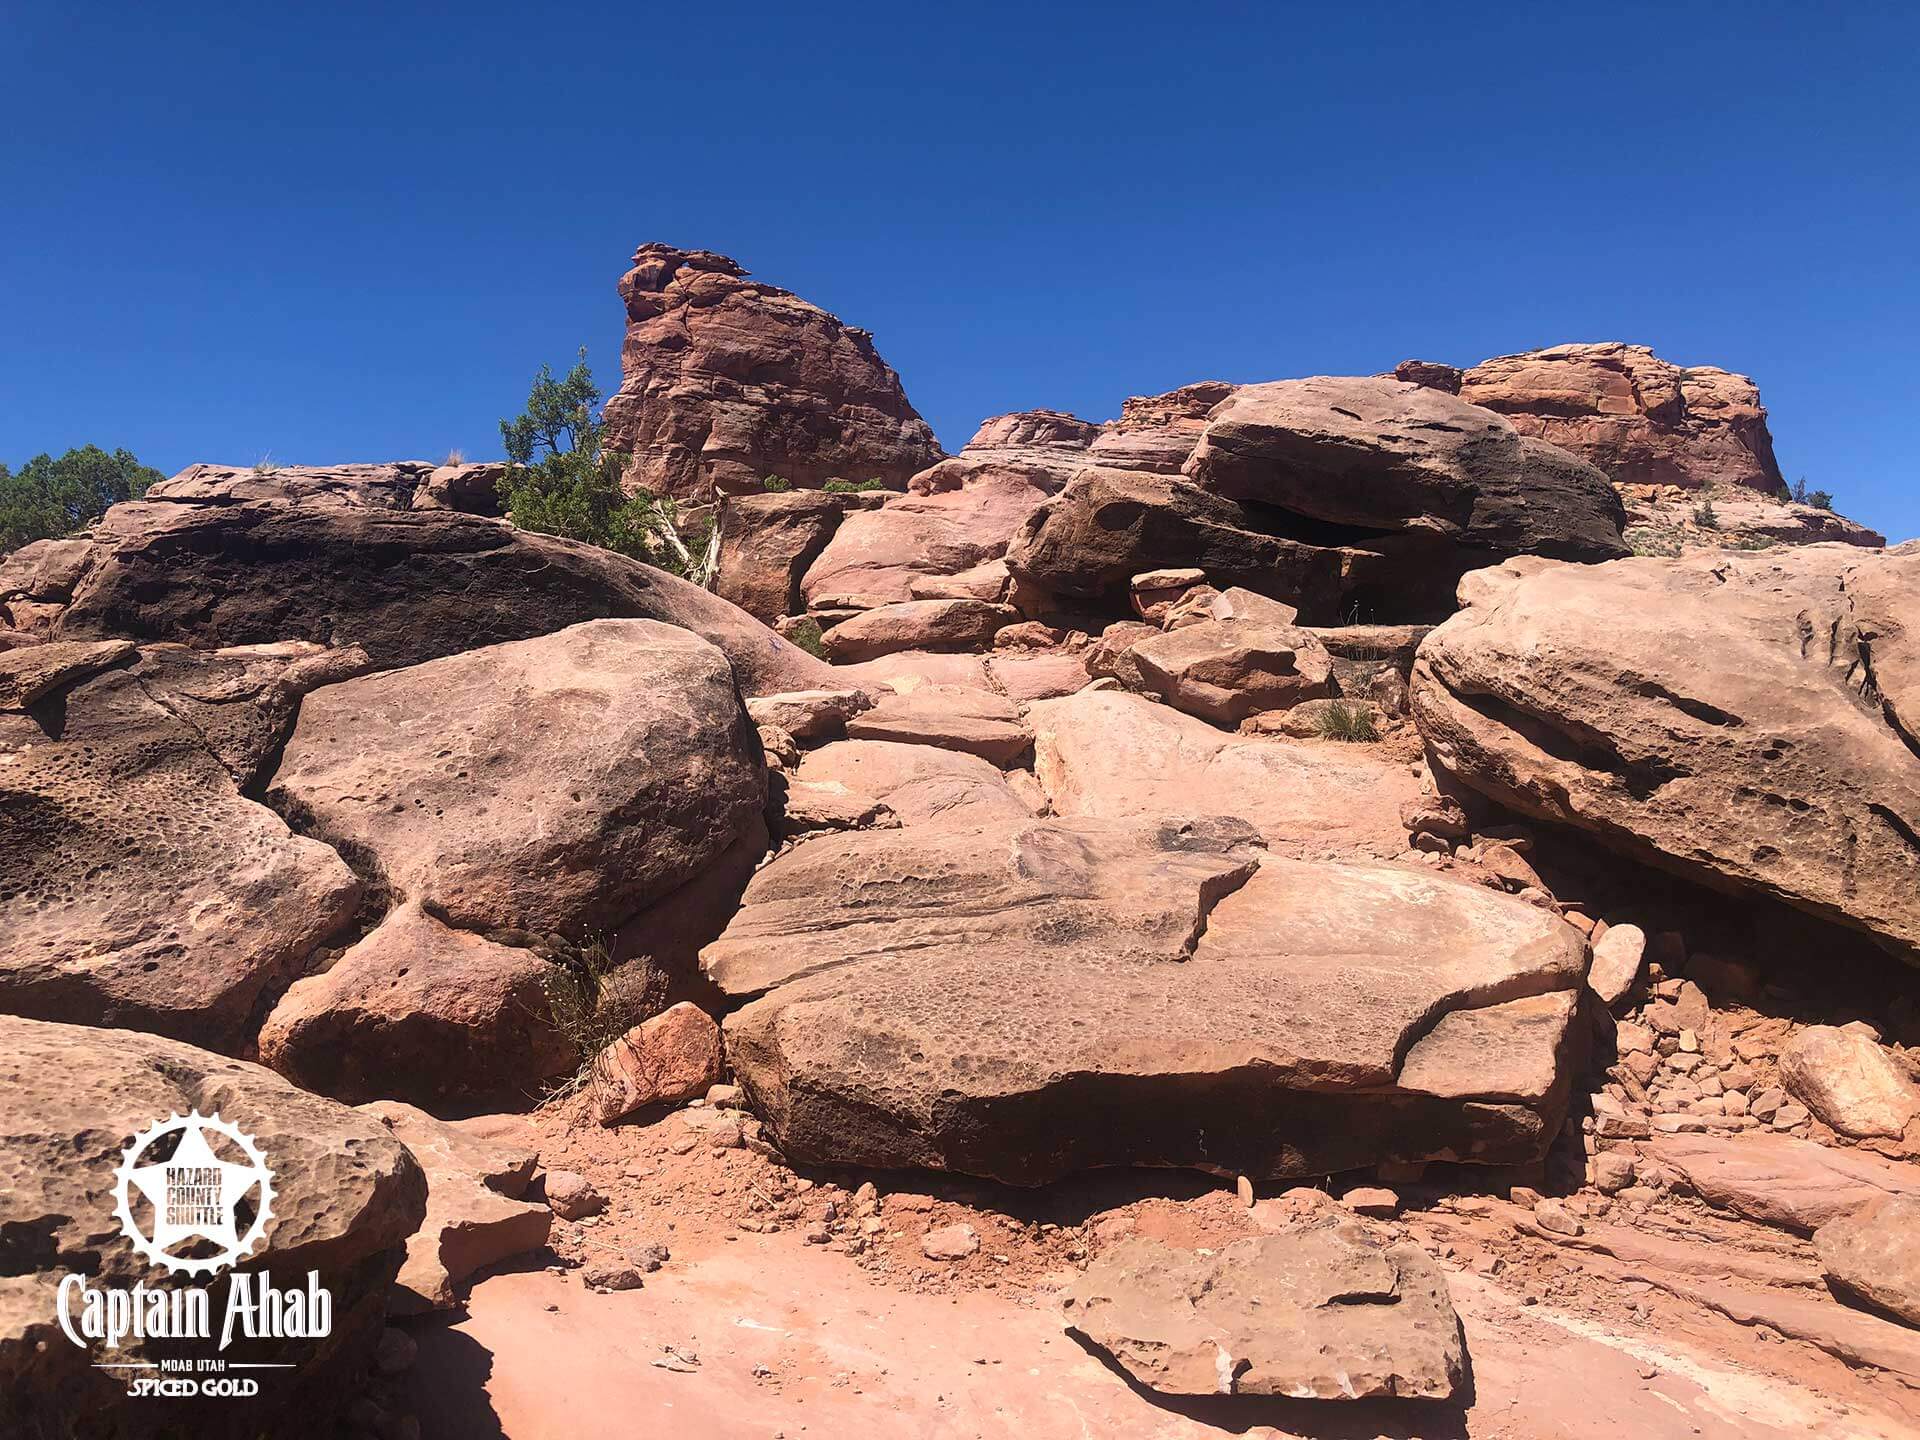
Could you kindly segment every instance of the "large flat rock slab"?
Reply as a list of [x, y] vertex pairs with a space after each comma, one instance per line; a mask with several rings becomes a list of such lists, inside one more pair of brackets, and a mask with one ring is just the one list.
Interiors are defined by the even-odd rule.
[[1469, 577], [1461, 588], [1468, 607], [1425, 638], [1412, 675], [1413, 714], [1435, 762], [1459, 782], [1523, 813], [1577, 827], [1622, 853], [1722, 888], [1770, 896], [1876, 937], [1909, 960], [1920, 961], [1920, 689], [1914, 678], [1920, 641], [1920, 554], [1876, 553], [1838, 544], [1759, 552], [1630, 559], [1592, 567], [1525, 559]]
[[903, 825], [975, 826], [1002, 820], [1025, 820], [1030, 813], [995, 765], [976, 755], [932, 745], [889, 740], [853, 739], [827, 744], [804, 755], [795, 778], [805, 784], [844, 786], [850, 795], [886, 805]]
[[719, 650], [685, 631], [652, 621], [608, 620], [329, 686], [307, 698], [269, 794], [307, 827], [349, 851], [399, 900], [418, 900], [452, 926], [483, 931], [508, 927], [575, 934], [612, 928], [710, 868], [727, 848], [758, 825], [765, 794], [764, 768], [730, 669]]
[[1286, 1396], [1314, 1400], [1351, 1400], [1378, 1397], [1450, 1400], [1466, 1378], [1465, 1345], [1440, 1267], [1415, 1244], [1375, 1241], [1357, 1220], [1329, 1218], [1294, 1231], [1238, 1241], [1219, 1251], [1184, 1251], [1144, 1238], [1129, 1239], [1098, 1259], [1070, 1284], [1063, 1302], [1068, 1332], [1110, 1356], [1141, 1384], [1162, 1394]]
[[1363, 747], [1233, 735], [1138, 695], [1095, 690], [1030, 705], [1026, 719], [1035, 732], [1035, 770], [1058, 815], [1111, 818], [1185, 809], [1240, 816], [1256, 825], [1273, 850], [1303, 857], [1393, 857], [1406, 851], [1406, 831], [1397, 818], [1402, 804], [1419, 798], [1419, 784], [1404, 765]]
[[[1532, 1161], [1560, 1123], [1571, 998], [1542, 1014], [1509, 1012], [1516, 1003], [1571, 995], [1584, 970], [1583, 938], [1557, 917], [1506, 896], [1399, 867], [1304, 863], [1266, 854], [1244, 821], [1168, 817], [1070, 820], [835, 835], [803, 843], [759, 872], [731, 926], [702, 956], [709, 978], [743, 1006], [725, 1021], [727, 1057], [784, 1150], [810, 1162], [943, 1168], [1024, 1185], [1100, 1165], [1177, 1165], [1270, 1178], [1324, 1173], [1387, 1160]], [[1522, 1050], [1476, 1083], [1473, 1061], [1495, 1048]]]

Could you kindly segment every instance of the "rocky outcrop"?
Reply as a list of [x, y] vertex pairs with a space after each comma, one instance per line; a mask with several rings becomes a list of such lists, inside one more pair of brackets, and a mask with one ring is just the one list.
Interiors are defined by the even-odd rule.
[[501, 481], [506, 477], [509, 467], [503, 462], [462, 463], [445, 464], [434, 469], [412, 494], [411, 508], [451, 510], [497, 518], [504, 513], [504, 502], [500, 492]]
[[720, 545], [713, 592], [765, 623], [805, 610], [801, 581], [849, 512], [876, 508], [887, 498], [879, 493], [843, 494], [807, 489], [726, 497], [719, 508]]
[[1096, 602], [1117, 615], [1129, 609], [1131, 578], [1144, 572], [1173, 568], [1199, 568], [1217, 586], [1238, 586], [1294, 604], [1304, 616], [1330, 620], [1338, 613], [1345, 595], [1387, 581], [1385, 557], [1373, 550], [1292, 540], [1263, 530], [1261, 519], [1236, 502], [1171, 475], [1093, 468], [1082, 470], [1055, 499], [1030, 511], [1006, 553], [1008, 568], [1020, 580], [1044, 592]]
[[1006, 580], [986, 581], [983, 572], [1003, 555], [1022, 522], [1048, 497], [1058, 493], [1086, 462], [1088, 437], [1095, 427], [1056, 412], [1025, 412], [988, 419], [965, 449], [911, 478], [906, 496], [889, 499], [881, 509], [850, 516], [804, 576], [801, 589], [813, 609], [846, 603], [861, 607], [953, 594], [998, 601]]
[[295, 976], [307, 957], [354, 913], [361, 884], [329, 847], [293, 834], [279, 815], [245, 797], [196, 728], [160, 704], [127, 670], [113, 670], [47, 696], [32, 713], [0, 713], [0, 901], [8, 918], [0, 928], [0, 1008], [45, 1019], [146, 1029], [224, 1050], [243, 1044], [256, 1004]]
[[459, 1302], [462, 1282], [482, 1268], [546, 1245], [554, 1217], [547, 1205], [522, 1200], [538, 1167], [538, 1153], [528, 1148], [473, 1133], [437, 1119], [420, 1109], [394, 1101], [378, 1101], [357, 1107], [358, 1112], [378, 1122], [407, 1147], [421, 1167], [427, 1179], [426, 1215], [411, 1239], [390, 1302], [395, 1313], [405, 1315], [452, 1308]]
[[1318, 377], [1242, 387], [1215, 409], [1185, 473], [1213, 493], [1280, 512], [1274, 529], [1312, 539], [1312, 526], [1359, 544], [1427, 540], [1459, 552], [1454, 573], [1505, 555], [1536, 554], [1576, 560], [1602, 560], [1624, 555], [1621, 506], [1605, 475], [1572, 455], [1519, 432], [1501, 416], [1432, 389], [1380, 378]]
[[1876, 937], [1910, 960], [1920, 961], [1920, 701], [1920, 558], [1819, 545], [1755, 554], [1694, 554], [1678, 560], [1635, 559], [1594, 567], [1525, 559], [1472, 577], [1461, 589], [1468, 608], [1426, 637], [1413, 672], [1413, 712], [1435, 763], [1457, 781], [1525, 814], [1578, 827], [1624, 853], [1724, 888], [1761, 892]]
[[1311, 632], [1295, 626], [1246, 620], [1208, 620], [1143, 638], [1126, 649], [1127, 672], [1138, 677], [1141, 687], [1177, 709], [1229, 728], [1263, 711], [1282, 710], [1331, 693], [1332, 659]]
[[1565, 345], [1488, 360], [1459, 375], [1459, 397], [1506, 416], [1518, 432], [1545, 440], [1598, 466], [1617, 484], [1672, 484], [1694, 489], [1723, 485], [1776, 493], [1785, 489], [1757, 388], [1749, 378], [1713, 367], [1682, 367], [1658, 358], [1648, 347], [1615, 343]]
[[858, 662], [901, 651], [979, 650], [990, 645], [996, 632], [1019, 618], [1011, 608], [967, 598], [896, 602], [864, 611], [829, 629], [822, 642], [827, 654], [836, 661]]
[[86, 554], [62, 565], [80, 572], [69, 601], [46, 620], [58, 638], [172, 641], [203, 649], [299, 640], [337, 648], [359, 646], [376, 668], [402, 666], [610, 616], [656, 619], [694, 632], [726, 651], [743, 690], [752, 693], [832, 684], [828, 668], [721, 598], [640, 562], [585, 544], [516, 529], [504, 522], [445, 510], [410, 510], [397, 483], [358, 474], [403, 466], [242, 472], [215, 484], [195, 469], [154, 490], [164, 497], [113, 506], [92, 531]]
[[1639, 554], [1677, 554], [1686, 547], [1755, 549], [1774, 544], [1806, 544], [1835, 541], [1867, 548], [1884, 548], [1884, 536], [1829, 509], [1767, 495], [1752, 490], [1721, 487], [1703, 492], [1674, 485], [1629, 485], [1618, 486], [1628, 515], [1624, 536]]
[[[0, 1233], [7, 1237], [6, 1279], [0, 1285], [0, 1432], [11, 1436], [72, 1435], [237, 1437], [289, 1432], [287, 1417], [298, 1416], [316, 1434], [341, 1417], [373, 1354], [405, 1243], [426, 1214], [427, 1185], [412, 1155], [382, 1124], [333, 1102], [303, 1093], [267, 1069], [150, 1035], [0, 1016], [0, 1177]], [[179, 1349], [135, 1335], [113, 1352], [76, 1347], [58, 1329], [57, 1287], [71, 1273], [93, 1286], [168, 1292], [192, 1282], [210, 1287], [210, 1312], [218, 1326], [235, 1271], [197, 1280], [154, 1264], [135, 1250], [114, 1220], [115, 1175], [125, 1145], [157, 1123], [196, 1112], [238, 1124], [266, 1156], [274, 1188], [271, 1217], [237, 1272], [270, 1275], [277, 1287], [301, 1286], [312, 1269], [332, 1298], [331, 1333], [322, 1339], [236, 1339], [221, 1355], [227, 1364], [271, 1362], [294, 1368], [251, 1373], [273, 1376], [257, 1397], [129, 1401], [124, 1372], [95, 1368], [95, 1360], [154, 1361]]]
[[1013, 701], [992, 691], [963, 686], [923, 685], [905, 693], [883, 696], [874, 707], [848, 721], [847, 732], [854, 739], [926, 745], [977, 756], [1002, 769], [1016, 763], [1031, 750], [1033, 737]]
[[270, 790], [273, 800], [348, 854], [397, 899], [418, 901], [449, 925], [481, 931], [507, 927], [577, 936], [614, 927], [703, 872], [756, 823], [765, 799], [764, 769], [729, 668], [719, 651], [683, 630], [649, 621], [607, 620], [334, 685], [308, 697]]
[[1138, 1383], [1163, 1394], [1284, 1396], [1323, 1401], [1377, 1397], [1449, 1399], [1466, 1379], [1463, 1335], [1439, 1267], [1416, 1243], [1382, 1243], [1351, 1217], [1328, 1216], [1294, 1231], [1235, 1242], [1220, 1250], [1181, 1251], [1143, 1237], [1127, 1240], [1100, 1257], [1068, 1286], [1062, 1301], [1068, 1333], [1112, 1357]]
[[1237, 387], [1222, 381], [1201, 381], [1161, 395], [1127, 398], [1119, 418], [1106, 424], [1088, 449], [1091, 463], [1119, 469], [1178, 474], [1198, 442], [1212, 409], [1231, 395]]
[[933, 434], [908, 401], [895, 372], [882, 360], [870, 336], [785, 290], [747, 278], [747, 271], [723, 255], [650, 243], [639, 248], [618, 287], [627, 311], [621, 386], [604, 409], [606, 445], [631, 456], [625, 478], [628, 488], [698, 500], [756, 489], [770, 475], [810, 489], [831, 480], [881, 480], [894, 489], [941, 457]]
[[1254, 830], [1239, 820], [1158, 818], [1123, 821], [1073, 820], [840, 834], [805, 842], [759, 872], [729, 930], [702, 954], [706, 974], [741, 1007], [724, 1022], [728, 1059], [785, 1154], [822, 1163], [933, 1167], [1031, 1185], [1092, 1165], [1176, 1165], [1263, 1177], [1318, 1174], [1386, 1160], [1524, 1161], [1537, 1157], [1558, 1127], [1565, 1091], [1560, 1062], [1586, 957], [1579, 932], [1549, 914], [1503, 895], [1402, 870], [1263, 859]]

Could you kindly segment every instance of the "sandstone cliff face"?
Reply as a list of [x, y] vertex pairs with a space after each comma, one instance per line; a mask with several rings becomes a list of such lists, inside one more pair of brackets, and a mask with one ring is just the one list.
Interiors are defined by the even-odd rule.
[[1464, 400], [1504, 414], [1517, 431], [1547, 440], [1603, 469], [1616, 484], [1673, 484], [1695, 489], [1730, 485], [1771, 492], [1784, 488], [1758, 390], [1750, 378], [1713, 367], [1681, 367], [1663, 360], [1645, 346], [1603, 343], [1565, 345], [1492, 359], [1459, 374], [1457, 392]]
[[631, 455], [627, 487], [698, 500], [756, 488], [770, 474], [810, 488], [832, 479], [880, 480], [895, 488], [942, 456], [932, 432], [907, 400], [897, 375], [878, 354], [871, 336], [785, 290], [747, 279], [745, 270], [726, 256], [651, 243], [640, 248], [618, 286], [629, 316], [622, 357], [624, 381], [605, 409], [606, 443]]

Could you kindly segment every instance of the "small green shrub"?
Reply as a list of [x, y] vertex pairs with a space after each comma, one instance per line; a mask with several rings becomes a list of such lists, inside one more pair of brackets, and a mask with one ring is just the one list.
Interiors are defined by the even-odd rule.
[[822, 631], [817, 621], [807, 618], [800, 621], [788, 629], [786, 638], [792, 643], [818, 658], [827, 659], [822, 639]]
[[1830, 512], [1834, 510], [1834, 498], [1831, 493], [1823, 490], [1817, 490], [1809, 493], [1806, 498], [1806, 503], [1813, 506]]
[[579, 1059], [575, 1071], [552, 1086], [554, 1095], [574, 1094], [591, 1084], [595, 1059], [610, 1044], [631, 1028], [665, 1009], [669, 987], [666, 975], [643, 958], [616, 967], [604, 943], [593, 942], [572, 953], [557, 955], [541, 986], [554, 1024]]
[[1325, 707], [1315, 718], [1316, 733], [1323, 739], [1359, 743], [1378, 741], [1379, 736], [1371, 710], [1363, 706], [1334, 701]]
[[792, 482], [778, 475], [769, 475], [762, 480], [762, 490], [767, 493], [777, 493], [789, 491], [793, 488]]
[[842, 494], [847, 493], [865, 493], [885, 490], [889, 488], [883, 481], [877, 478], [872, 478], [867, 480], [856, 482], [836, 479], [827, 481], [822, 487], [824, 493]]
[[1719, 519], [1710, 498], [1704, 500], [1693, 512], [1693, 518], [1696, 524], [1705, 529], [1719, 529]]

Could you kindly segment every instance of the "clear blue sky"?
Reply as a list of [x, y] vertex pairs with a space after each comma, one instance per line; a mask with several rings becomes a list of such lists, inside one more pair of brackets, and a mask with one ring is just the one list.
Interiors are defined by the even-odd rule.
[[534, 368], [586, 346], [606, 389], [617, 383], [621, 312], [613, 284], [641, 240], [717, 249], [873, 332], [949, 448], [988, 413], [1043, 405], [1110, 417], [1124, 397], [1200, 379], [1373, 372], [1411, 355], [1462, 363], [1563, 340], [1630, 339], [1683, 363], [1719, 363], [1760, 380], [1783, 465], [1896, 539], [1920, 534], [1920, 11], [1911, 5], [969, 5], [536, 6], [23, 4], [0, 0], [7, 120], [0, 128], [0, 459], [90, 442], [126, 446], [166, 472], [200, 459], [294, 463], [498, 453], [497, 418], [516, 409]]

